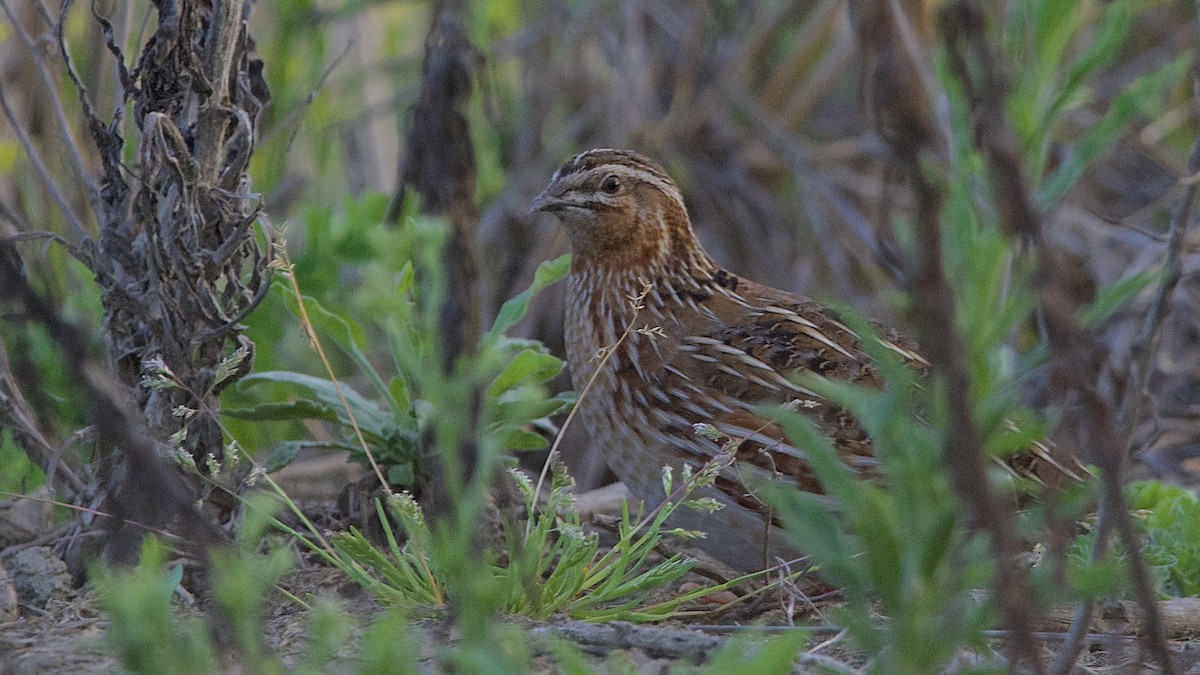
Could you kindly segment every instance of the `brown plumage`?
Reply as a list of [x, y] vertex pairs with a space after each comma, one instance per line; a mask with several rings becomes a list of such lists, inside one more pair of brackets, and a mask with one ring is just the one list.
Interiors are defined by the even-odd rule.
[[[861, 339], [820, 304], [734, 275], [717, 264], [696, 239], [679, 190], [661, 167], [639, 153], [597, 148], [564, 163], [530, 209], [555, 213], [566, 228], [573, 252], [565, 325], [568, 362], [577, 391], [596, 375], [577, 412], [587, 433], [602, 449], [608, 465], [639, 499], [652, 507], [662, 501], [661, 467], [671, 465], [677, 477], [684, 464], [698, 468], [719, 453], [721, 444], [698, 435], [692, 425], [708, 422], [729, 439], [744, 439], [731, 466], [722, 471], [715, 485], [698, 496], [716, 497], [726, 507], [713, 515], [680, 508], [671, 523], [708, 532], [702, 547], [740, 570], [760, 569], [776, 555], [790, 558], [798, 554], [773, 527], [764, 506], [746, 486], [748, 473], [791, 482], [806, 490], [820, 490], [803, 451], [787, 443], [779, 429], [752, 411], [760, 403], [793, 401], [833, 440], [845, 464], [866, 478], [878, 464], [865, 433], [847, 413], [789, 380], [789, 375], [803, 371], [839, 380], [879, 386], [879, 375], [861, 348]], [[925, 363], [912, 344], [893, 332], [881, 340], [915, 365]], [[641, 297], [641, 309], [635, 309], [633, 299]]]

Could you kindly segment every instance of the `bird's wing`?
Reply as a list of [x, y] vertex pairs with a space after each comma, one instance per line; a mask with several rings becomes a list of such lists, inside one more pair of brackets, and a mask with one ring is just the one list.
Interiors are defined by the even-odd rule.
[[[862, 347], [862, 338], [839, 320], [835, 314], [815, 301], [742, 280], [734, 291], [694, 300], [696, 310], [665, 329], [662, 336], [635, 340], [639, 373], [655, 372], [645, 397], [662, 405], [665, 436], [676, 439], [680, 454], [699, 465], [714, 457], [726, 441], [737, 441], [736, 460], [718, 482], [718, 487], [739, 501], [756, 502], [752, 494], [746, 493], [747, 473], [791, 482], [808, 491], [822, 492], [810, 464], [807, 450], [790, 442], [781, 428], [755, 411], [760, 404], [789, 403], [808, 416], [833, 443], [843, 464], [859, 478], [877, 477], [879, 464], [867, 434], [851, 414], [792, 380], [799, 372], [870, 387], [882, 386], [880, 374]], [[1072, 458], [1058, 458], [1052, 445], [1036, 443], [1001, 465], [1014, 474], [1041, 480], [1050, 474], [1076, 480], [1085, 473]], [[925, 372], [929, 365], [912, 342], [897, 332], [875, 325], [879, 343], [900, 355], [912, 367]], [[691, 424], [708, 423], [724, 436], [719, 442], [699, 443], [689, 439]]]
[[[719, 292], [695, 302], [697, 311], [667, 327], [662, 337], [641, 337], [636, 361], [648, 370], [657, 371], [648, 390], [649, 400], [658, 399], [672, 415], [661, 422], [673, 428], [700, 423], [711, 424], [726, 440], [739, 441], [735, 465], [728, 470], [728, 492], [744, 489], [746, 471], [795, 483], [805, 490], [820, 492], [820, 486], [811, 468], [807, 452], [788, 442], [782, 429], [754, 411], [759, 404], [794, 402], [795, 407], [810, 417], [825, 434], [833, 439], [844, 464], [857, 475], [870, 478], [878, 464], [866, 434], [848, 413], [790, 379], [798, 372], [879, 387], [880, 377], [861, 347], [861, 339], [817, 303], [742, 280], [735, 292]], [[680, 450], [701, 464], [717, 452], [722, 443], [706, 444], [683, 440]], [[910, 358], [920, 358], [903, 342], [894, 347]], [[679, 427], [671, 435], [687, 439], [690, 431]], [[734, 497], [753, 499], [741, 492]]]
[[[793, 400], [835, 444], [844, 463], [859, 476], [870, 477], [878, 464], [866, 434], [850, 414], [814, 395], [791, 380], [799, 372], [872, 387], [882, 386], [879, 373], [862, 349], [862, 338], [841, 322], [829, 309], [809, 299], [745, 281], [737, 295], [714, 295], [709, 304], [717, 320], [698, 327], [683, 339], [676, 361], [721, 359], [706, 384], [729, 399], [755, 404]], [[787, 444], [782, 430], [751, 413], [740, 412], [736, 415], [716, 414], [712, 423], [732, 439], [749, 438], [755, 465], [777, 467], [778, 474], [797, 477], [804, 488], [812, 475], [803, 451]], [[996, 463], [1013, 476], [1059, 485], [1080, 480], [1089, 475], [1088, 469], [1048, 440], [1031, 442], [1024, 450]], [[927, 373], [930, 366], [913, 342], [892, 329], [874, 325], [879, 344], [897, 353], [908, 365]], [[762, 452], [769, 438], [776, 441], [767, 455]], [[1015, 423], [1006, 422], [1014, 433], [1018, 432]]]

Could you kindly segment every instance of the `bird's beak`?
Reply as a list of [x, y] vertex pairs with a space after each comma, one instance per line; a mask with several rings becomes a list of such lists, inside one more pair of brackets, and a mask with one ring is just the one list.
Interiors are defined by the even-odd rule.
[[531, 213], [542, 212], [547, 212], [561, 209], [566, 204], [558, 197], [550, 194], [550, 188], [548, 188], [536, 196], [530, 205], [529, 209]]

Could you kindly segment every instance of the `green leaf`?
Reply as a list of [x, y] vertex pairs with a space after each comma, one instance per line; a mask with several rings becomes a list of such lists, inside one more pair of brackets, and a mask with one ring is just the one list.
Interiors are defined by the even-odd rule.
[[[244, 389], [261, 382], [272, 382], [293, 385], [308, 391], [320, 404], [334, 411], [340, 424], [350, 427], [350, 420], [338, 394], [339, 387], [329, 380], [291, 371], [267, 371], [248, 375], [239, 382], [238, 389]], [[384, 438], [389, 430], [395, 426], [392, 416], [380, 409], [378, 405], [362, 396], [344, 383], [340, 383], [340, 390], [362, 431], [378, 438]]]
[[[306, 315], [314, 327], [334, 341], [337, 346], [352, 359], [361, 371], [369, 377], [378, 395], [387, 399], [391, 403], [395, 405], [391, 398], [391, 390], [385, 385], [381, 376], [371, 364], [361, 347], [365, 342], [365, 333], [358, 323], [343, 317], [326, 308], [315, 298], [303, 294], [301, 297]], [[295, 294], [285, 291], [283, 295], [290, 311], [297, 316], [301, 316]]]
[[395, 485], [408, 486], [413, 484], [415, 478], [411, 464], [406, 463], [394, 464], [387, 469], [387, 479], [391, 485]]
[[266, 473], [272, 473], [290, 464], [302, 450], [311, 448], [335, 450], [353, 450], [353, 446], [335, 442], [323, 441], [304, 441], [295, 440], [282, 442], [275, 446], [263, 463]]
[[879, 591], [885, 612], [892, 612], [902, 608], [902, 581], [904, 572], [901, 560], [900, 544], [897, 538], [898, 528], [894, 506], [884, 494], [875, 488], [864, 486], [855, 513], [855, 530], [860, 536], [868, 567]]
[[1092, 327], [1110, 316], [1119, 308], [1127, 303], [1144, 290], [1162, 279], [1165, 274], [1165, 269], [1159, 268], [1143, 271], [1129, 276], [1099, 290], [1095, 301], [1081, 312], [1079, 321], [1088, 327]]
[[222, 414], [233, 418], [254, 421], [284, 421], [302, 419], [313, 419], [334, 422], [338, 421], [338, 413], [335, 408], [309, 399], [298, 399], [290, 402], [273, 402], [263, 403], [248, 407], [230, 408], [222, 408]]
[[1059, 63], [1080, 23], [1080, 11], [1077, 0], [1046, 0], [1041, 2], [1036, 15], [1032, 42], [1039, 54], [1039, 60], [1044, 67]]
[[950, 545], [955, 539], [956, 527], [958, 516], [954, 511], [946, 511], [933, 525], [925, 544], [920, 552], [920, 573], [922, 577], [928, 579], [933, 578], [937, 569], [945, 560], [950, 550]]
[[1161, 101], [1163, 93], [1169, 88], [1179, 82], [1186, 72], [1192, 60], [1192, 53], [1185, 53], [1167, 64], [1156, 72], [1145, 75], [1135, 80], [1111, 102], [1105, 114], [1091, 125], [1068, 158], [1041, 188], [1035, 197], [1040, 209], [1049, 210], [1076, 184], [1090, 163], [1119, 140], [1123, 130], [1130, 121], [1153, 103]]
[[831, 495], [844, 496], [853, 495], [858, 486], [848, 467], [839, 460], [831, 440], [823, 434], [810, 419], [799, 413], [789, 410], [775, 409], [773, 416], [782, 426], [795, 447], [806, 451], [810, 463], [825, 490]]
[[520, 388], [507, 391], [497, 399], [498, 418], [510, 421], [530, 421], [564, 412], [570, 408], [572, 401], [566, 400], [560, 396], [546, 399], [541, 392], [533, 392], [532, 396], [528, 388]]
[[565, 366], [563, 361], [548, 353], [530, 350], [519, 352], [508, 365], [493, 381], [489, 386], [488, 395], [495, 397], [521, 383], [539, 383], [548, 381], [559, 374]]
[[[1127, 35], [1133, 16], [1133, 12], [1130, 1], [1120, 0], [1109, 4], [1105, 7], [1103, 18], [1094, 38], [1090, 40], [1085, 52], [1071, 66], [1069, 74], [1065, 82], [1059, 89], [1059, 94], [1043, 116], [1040, 135], [1048, 137], [1050, 126], [1077, 94], [1081, 88], [1084, 78], [1098, 69], [1106, 66], [1116, 58]], [[1072, 35], [1079, 30], [1079, 25], [1071, 25]], [[1075, 5], [1078, 13], [1078, 4], [1072, 1], [1070, 5]]]
[[273, 449], [264, 462], [264, 468], [269, 474], [279, 470], [290, 464], [304, 447], [306, 442], [302, 441], [288, 441], [279, 444]]
[[400, 271], [398, 277], [396, 291], [400, 296], [405, 296], [413, 291], [415, 276], [415, 269], [411, 260], [405, 262]]
[[495, 323], [484, 339], [485, 344], [496, 339], [523, 318], [528, 309], [529, 302], [534, 295], [551, 284], [563, 278], [569, 270], [571, 258], [570, 254], [564, 254], [558, 258], [541, 263], [536, 271], [534, 280], [529, 288], [506, 301], [498, 313]]
[[16, 163], [16, 160], [22, 155], [17, 141], [13, 140], [0, 141], [0, 173], [9, 175]]
[[389, 380], [388, 387], [392, 403], [395, 407], [396, 419], [407, 429], [413, 429], [415, 422], [411, 392], [407, 379], [401, 375], [396, 375]]
[[547, 439], [543, 436], [534, 432], [521, 429], [507, 429], [502, 432], [499, 439], [500, 447], [506, 450], [514, 450], [518, 451], [529, 450], [539, 450], [545, 448], [548, 443]]
[[781, 484], [767, 484], [760, 487], [761, 494], [778, 510], [780, 519], [785, 525], [785, 532], [798, 547], [809, 554], [820, 565], [827, 580], [836, 585], [847, 588], [864, 589], [863, 582], [854, 566], [854, 557], [858, 549], [843, 532], [844, 526], [834, 517], [828, 499]]

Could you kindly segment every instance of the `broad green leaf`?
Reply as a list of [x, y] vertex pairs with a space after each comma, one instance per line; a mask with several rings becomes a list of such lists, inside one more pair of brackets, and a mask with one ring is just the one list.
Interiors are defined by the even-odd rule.
[[[334, 341], [355, 363], [362, 372], [369, 377], [379, 396], [387, 398], [392, 403], [390, 388], [384, 384], [383, 379], [372, 365], [360, 346], [365, 344], [365, 333], [358, 323], [340, 316], [322, 305], [316, 298], [305, 295], [302, 298], [305, 312], [315, 328]], [[294, 294], [285, 291], [283, 294], [289, 309], [293, 314], [300, 316], [297, 300]]]
[[534, 280], [529, 288], [505, 302], [498, 313], [495, 323], [484, 339], [485, 343], [496, 339], [523, 318], [528, 309], [529, 302], [533, 296], [541, 290], [564, 277], [569, 270], [571, 254], [564, 254], [558, 258], [541, 263], [537, 269]]
[[521, 383], [539, 383], [548, 381], [559, 374], [565, 365], [563, 361], [548, 353], [529, 350], [518, 353], [499, 375], [494, 379], [488, 389], [488, 394], [495, 397]]
[[547, 439], [543, 436], [534, 432], [528, 431], [521, 429], [508, 429], [501, 432], [499, 441], [500, 447], [506, 450], [514, 450], [518, 451], [529, 450], [539, 450], [545, 448], [548, 443]]
[[308, 399], [298, 399], [293, 401], [263, 403], [248, 407], [234, 408], [222, 408], [222, 414], [233, 418], [254, 421], [281, 421], [303, 419], [314, 419], [335, 422], [339, 419], [337, 410], [333, 407]]
[[[329, 380], [291, 371], [268, 371], [257, 373], [253, 373], [240, 381], [238, 387], [243, 389], [261, 382], [270, 382], [294, 385], [308, 391], [321, 404], [335, 411], [340, 422], [345, 425], [349, 425], [350, 421], [338, 395], [338, 386]], [[376, 404], [359, 394], [345, 383], [340, 383], [340, 389], [356, 420], [362, 430], [378, 438], [385, 437], [390, 428], [394, 427], [392, 416], [381, 409]]]
[[498, 418], [505, 420], [532, 420], [547, 417], [568, 410], [571, 405], [571, 401], [564, 401], [561, 397], [546, 398], [540, 393], [530, 396], [528, 392], [518, 389], [506, 391], [497, 401]]
[[312, 448], [338, 450], [350, 450], [352, 446], [325, 441], [283, 441], [275, 446], [262, 464], [267, 473], [272, 473], [290, 464], [302, 450]]

